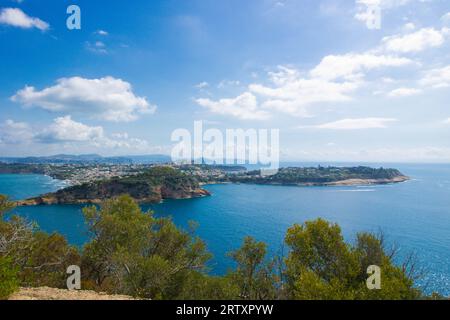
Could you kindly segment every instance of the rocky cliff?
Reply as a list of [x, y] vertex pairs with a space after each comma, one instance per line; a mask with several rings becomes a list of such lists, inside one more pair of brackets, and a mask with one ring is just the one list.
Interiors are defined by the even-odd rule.
[[165, 167], [158, 167], [136, 176], [120, 178], [114, 178], [110, 180], [100, 181], [69, 187], [58, 191], [54, 193], [46, 194], [35, 198], [19, 201], [18, 206], [37, 205], [70, 204], [100, 203], [104, 200], [119, 196], [125, 194], [129, 195], [140, 203], [156, 203], [166, 199], [183, 199], [208, 196], [211, 194], [208, 191], [201, 188], [198, 182], [194, 177], [188, 176], [176, 169]]

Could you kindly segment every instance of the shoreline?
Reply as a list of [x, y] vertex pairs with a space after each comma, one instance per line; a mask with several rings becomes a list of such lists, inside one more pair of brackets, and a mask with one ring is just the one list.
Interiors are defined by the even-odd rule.
[[[230, 181], [219, 182], [215, 181], [206, 183], [199, 183], [200, 187], [211, 185], [243, 184], [250, 185], [284, 186], [297, 187], [335, 187], [358, 186], [365, 186], [384, 185], [401, 183], [412, 180], [411, 178], [406, 176], [401, 176], [391, 179], [350, 179], [327, 183], [302, 183], [294, 184], [272, 183], [262, 183], [228, 182]], [[15, 202], [18, 207], [37, 206], [62, 205], [98, 205], [108, 199], [81, 199], [71, 202], [60, 202], [55, 199], [47, 198], [44, 195], [29, 199], [19, 200]], [[153, 201], [146, 199], [134, 199], [141, 205], [153, 204], [162, 202], [165, 200], [185, 200], [199, 198], [203, 198], [211, 195], [207, 190], [200, 192], [196, 190], [197, 192], [189, 197], [171, 198], [165, 198], [158, 201]]]
[[384, 185], [401, 183], [413, 180], [407, 176], [400, 176], [392, 179], [350, 179], [324, 183], [294, 183], [290, 184], [286, 183], [280, 183], [274, 182], [270, 183], [264, 182], [265, 183], [247, 182], [243, 181], [239, 182], [221, 181], [215, 181], [204, 183], [200, 183], [200, 186], [216, 185], [237, 184], [259, 185], [278, 186], [286, 186], [309, 187], [328, 187], [351, 186], [365, 186]]
[[[165, 196], [153, 197], [149, 196], [134, 198], [139, 204], [152, 204], [160, 202], [164, 200], [174, 200], [198, 198], [206, 197], [211, 195], [208, 191], [202, 188], [203, 186], [214, 185], [241, 184], [256, 185], [279, 186], [304, 187], [340, 187], [385, 185], [406, 182], [412, 179], [405, 175], [400, 175], [392, 178], [372, 179], [357, 178], [334, 181], [326, 182], [310, 182], [288, 183], [281, 181], [277, 181], [263, 180], [259, 181], [251, 180], [247, 181], [244, 179], [241, 181], [217, 181], [213, 180], [206, 182], [200, 182], [197, 184], [198, 188], [183, 194], [166, 194]], [[55, 192], [36, 196], [32, 198], [17, 200], [16, 205], [20, 207], [28, 206], [51, 205], [68, 205], [72, 204], [79, 205], [97, 205], [110, 198], [95, 197], [91, 198], [79, 198], [65, 199], [58, 196], [58, 193], [72, 186], [71, 179], [60, 180], [48, 174], [43, 174], [55, 182], [58, 188]]]

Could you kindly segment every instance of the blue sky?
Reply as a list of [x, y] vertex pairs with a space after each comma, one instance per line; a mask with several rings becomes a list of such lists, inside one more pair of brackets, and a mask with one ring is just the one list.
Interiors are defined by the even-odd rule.
[[[203, 120], [206, 126], [224, 130], [228, 128], [279, 128], [282, 160], [396, 161], [445, 162], [450, 160], [450, 6], [447, 0], [238, 0], [216, 1], [199, 0], [129, 1], [102, 1], [0, 0], [0, 154], [5, 156], [46, 155], [60, 153], [98, 153], [107, 155], [171, 153], [171, 132], [178, 128], [193, 129], [194, 120]], [[68, 30], [66, 8], [74, 3], [81, 8], [81, 30]], [[371, 4], [381, 9], [381, 27], [375, 30], [366, 24], [366, 11]]]

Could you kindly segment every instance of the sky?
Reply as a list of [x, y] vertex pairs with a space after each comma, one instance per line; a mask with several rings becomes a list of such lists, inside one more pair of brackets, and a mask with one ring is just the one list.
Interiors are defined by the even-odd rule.
[[[0, 0], [0, 156], [38, 156], [64, 153], [114, 155], [170, 154], [173, 144], [170, 134], [179, 128], [193, 130], [194, 121], [203, 121], [205, 128], [230, 129], [280, 129], [281, 159], [285, 161], [450, 162], [450, 4], [448, 0], [218, 0], [109, 1], [90, 0]], [[66, 24], [68, 7], [74, 3], [81, 9], [81, 29], [69, 30]], [[379, 24], [374, 24], [369, 14], [374, 7], [380, 14]]]

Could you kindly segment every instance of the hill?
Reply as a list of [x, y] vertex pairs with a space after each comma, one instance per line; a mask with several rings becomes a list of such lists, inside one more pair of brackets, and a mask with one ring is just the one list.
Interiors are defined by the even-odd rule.
[[171, 158], [166, 155], [147, 155], [127, 156], [105, 157], [96, 154], [76, 155], [59, 154], [59, 155], [35, 157], [0, 157], [0, 162], [8, 164], [85, 164], [154, 164], [167, 163], [171, 162]]

